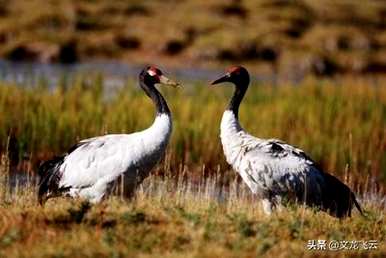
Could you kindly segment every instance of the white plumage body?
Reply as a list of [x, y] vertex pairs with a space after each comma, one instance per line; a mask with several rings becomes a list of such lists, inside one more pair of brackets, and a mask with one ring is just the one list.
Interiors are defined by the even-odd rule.
[[101, 136], [83, 140], [70, 149], [66, 154], [46, 161], [39, 166], [38, 172], [40, 177], [39, 181], [38, 198], [39, 203], [43, 204], [50, 198], [63, 195], [83, 198], [95, 203], [100, 201], [110, 193], [119, 179], [123, 178], [123, 192], [126, 197], [131, 197], [137, 187], [148, 175], [150, 171], [164, 155], [172, 130], [172, 124], [171, 113], [165, 100], [159, 91], [155, 88], [155, 83], [177, 87], [179, 84], [168, 78], [157, 68], [153, 66], [147, 66], [139, 73], [139, 86], [153, 102], [156, 110], [156, 117], [152, 125], [146, 130], [130, 134], [117, 134]]
[[314, 162], [305, 155], [303, 151], [278, 140], [274, 139], [260, 139], [253, 136], [244, 131], [240, 125], [235, 115], [232, 111], [228, 110], [224, 112], [221, 123], [221, 132], [220, 136], [226, 160], [241, 177], [253, 193], [257, 195], [262, 199], [263, 207], [266, 213], [271, 213], [272, 209], [281, 205], [284, 195], [288, 201], [303, 201], [315, 204], [321, 204], [321, 188], [323, 187], [324, 181], [322, 173], [314, 166]]
[[79, 197], [87, 199], [93, 202], [99, 202], [111, 189], [118, 178], [124, 174], [125, 187], [128, 192], [132, 192], [137, 184], [147, 177], [150, 171], [163, 156], [171, 134], [172, 128], [172, 121], [170, 115], [164, 114], [160, 114], [156, 118], [152, 126], [145, 130], [131, 134], [118, 134], [108, 135], [87, 139], [80, 142], [78, 147], [63, 158], [65, 159], [58, 169], [60, 177], [58, 189], [66, 189], [67, 194], [73, 197]]
[[259, 196], [262, 201], [264, 211], [269, 214], [275, 209], [288, 202], [298, 202], [327, 212], [333, 216], [341, 218], [350, 216], [353, 205], [362, 213], [361, 208], [350, 188], [335, 177], [323, 171], [301, 150], [276, 139], [262, 139], [254, 137], [243, 130], [238, 121], [238, 113], [241, 102], [247, 91], [250, 81], [249, 72], [242, 66], [231, 66], [225, 74], [211, 83], [213, 85], [228, 82], [235, 84], [235, 91], [222, 118], [220, 136], [226, 160], [241, 177], [253, 193]]

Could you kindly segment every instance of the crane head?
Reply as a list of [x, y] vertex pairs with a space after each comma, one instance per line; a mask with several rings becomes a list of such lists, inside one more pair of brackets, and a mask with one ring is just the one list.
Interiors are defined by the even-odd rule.
[[148, 66], [146, 69], [146, 76], [150, 77], [151, 80], [156, 84], [161, 84], [170, 86], [175, 87], [175, 88], [180, 86], [180, 84], [168, 78], [164, 75], [163, 74], [161, 70], [154, 66]]
[[234, 83], [236, 84], [240, 82], [247, 81], [249, 82], [249, 74], [247, 70], [244, 67], [240, 66], [232, 66], [227, 69], [225, 74], [219, 78], [215, 80], [210, 84], [213, 85], [225, 82], [229, 82]]

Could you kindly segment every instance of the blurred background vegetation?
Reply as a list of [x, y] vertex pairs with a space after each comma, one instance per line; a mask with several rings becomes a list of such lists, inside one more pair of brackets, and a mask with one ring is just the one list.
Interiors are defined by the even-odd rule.
[[132, 63], [162, 63], [178, 67], [182, 61], [185, 66], [214, 66], [225, 63], [242, 63], [260, 73], [291, 74], [306, 74], [331, 75], [345, 73], [386, 73], [386, 5], [384, 1], [376, 0], [353, 1], [349, 0], [325, 0], [321, 1], [305, 0], [290, 1], [286, 0], [156, 0], [132, 1], [118, 0], [114, 1], [100, 0], [0, 0], [0, 56], [12, 60], [26, 60], [69, 63], [93, 59], [118, 59]]

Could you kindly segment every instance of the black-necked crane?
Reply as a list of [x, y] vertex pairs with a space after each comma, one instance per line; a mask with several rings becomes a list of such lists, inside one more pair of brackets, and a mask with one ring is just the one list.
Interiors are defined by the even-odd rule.
[[148, 66], [142, 70], [139, 76], [139, 83], [141, 88], [152, 100], [156, 109], [156, 116], [152, 126], [142, 131], [129, 134], [111, 134], [83, 140], [73, 147], [64, 155], [45, 162], [39, 168], [40, 180], [38, 194], [39, 203], [43, 204], [49, 198], [60, 196], [80, 197], [94, 203], [99, 202], [109, 194], [120, 177], [124, 177], [124, 193], [129, 196], [133, 194], [135, 187], [139, 184], [149, 175], [150, 171], [164, 155], [172, 130], [172, 122], [171, 113], [165, 100], [161, 94], [156, 88], [154, 84], [162, 84], [177, 87], [179, 84], [169, 79], [157, 68], [153, 66]]
[[212, 85], [227, 82], [235, 84], [235, 90], [227, 108], [222, 117], [220, 135], [224, 153], [227, 161], [240, 176], [254, 194], [260, 198], [265, 212], [269, 214], [277, 208], [281, 208], [284, 202], [291, 202], [302, 203], [326, 211], [331, 215], [339, 218], [350, 216], [354, 204], [362, 215], [362, 211], [353, 193], [348, 186], [335, 177], [321, 170], [309, 156], [302, 150], [276, 139], [263, 139], [252, 136], [241, 127], [238, 117], [239, 106], [248, 88], [250, 81], [249, 72], [242, 66], [233, 66], [228, 69], [225, 75], [212, 82]]

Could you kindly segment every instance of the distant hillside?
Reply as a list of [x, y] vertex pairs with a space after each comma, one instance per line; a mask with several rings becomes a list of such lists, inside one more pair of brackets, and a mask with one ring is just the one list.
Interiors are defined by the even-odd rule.
[[70, 0], [65, 1], [55, 0], [0, 0], [0, 56], [12, 60], [31, 60], [45, 62], [61, 62], [66, 63], [95, 58], [111, 58], [137, 63], [167, 63], [171, 65], [187, 65], [214, 66], [225, 63], [244, 63], [262, 72], [292, 73], [328, 75], [339, 73], [386, 73], [386, 2], [381, 0], [364, 0], [360, 1], [346, 0], [335, 1], [331, 0], [317, 1], [312, 0], [294, 1], [275, 0], [237, 1], [207, 0], [172, 0], [146, 1]]

